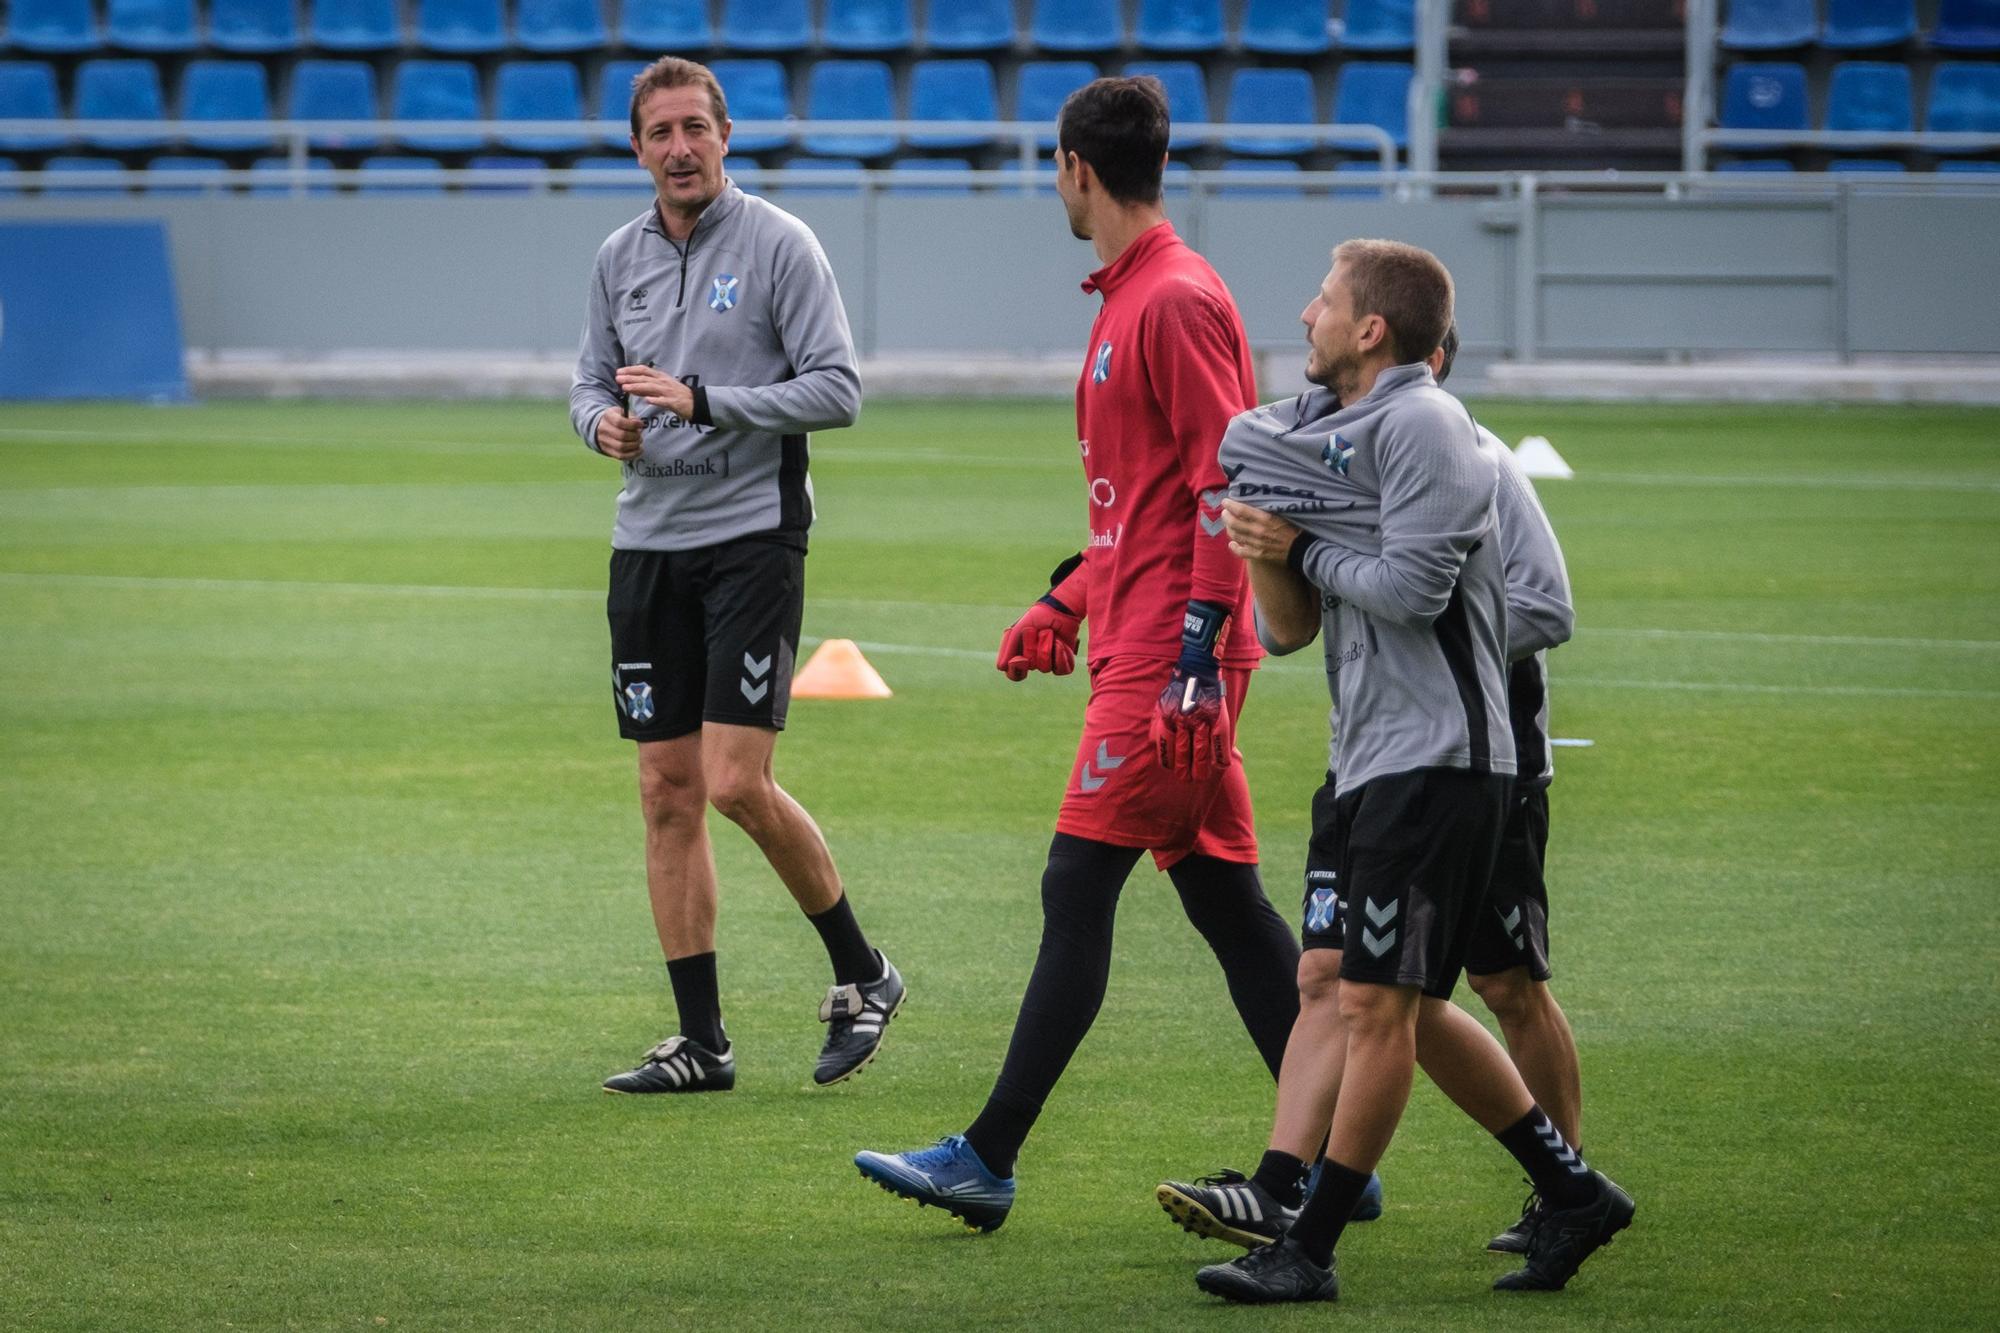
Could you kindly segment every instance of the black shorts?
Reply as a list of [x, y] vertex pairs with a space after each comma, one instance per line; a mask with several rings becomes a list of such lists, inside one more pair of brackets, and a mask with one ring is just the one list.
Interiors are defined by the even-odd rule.
[[1303, 949], [1343, 949], [1345, 937], [1345, 904], [1339, 889], [1339, 874], [1341, 841], [1334, 773], [1329, 772], [1324, 783], [1315, 791], [1311, 803], [1312, 827], [1306, 856], [1301, 941]]
[[803, 610], [805, 552], [781, 541], [752, 537], [688, 551], [615, 550], [612, 555], [607, 606], [611, 635], [614, 695], [620, 736], [636, 741], [669, 740], [695, 732], [707, 721], [782, 730], [785, 724]]
[[1380, 777], [1340, 796], [1336, 803], [1341, 846], [1339, 880], [1347, 904], [1345, 946], [1339, 975], [1345, 980], [1419, 987], [1425, 995], [1448, 999], [1456, 984], [1494, 867], [1513, 779], [1509, 776], [1436, 768]]
[[1552, 976], [1548, 953], [1547, 902], [1544, 868], [1549, 829], [1548, 787], [1539, 785], [1516, 789], [1510, 798], [1508, 816], [1487, 897], [1466, 953], [1465, 968], [1470, 973], [1484, 975], [1525, 966], [1534, 980], [1545, 982]]

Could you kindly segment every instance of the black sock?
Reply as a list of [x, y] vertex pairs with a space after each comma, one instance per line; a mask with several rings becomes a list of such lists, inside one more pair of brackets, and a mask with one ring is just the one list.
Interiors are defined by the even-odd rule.
[[1327, 1157], [1320, 1162], [1320, 1180], [1298, 1211], [1298, 1219], [1288, 1234], [1306, 1250], [1306, 1257], [1324, 1268], [1334, 1261], [1334, 1250], [1340, 1238], [1368, 1186], [1368, 1171], [1354, 1171]]
[[1205, 939], [1222, 967], [1230, 996], [1245, 1027], [1274, 1078], [1278, 1075], [1288, 1037], [1298, 1014], [1297, 972], [1301, 952], [1295, 936], [1264, 894], [1256, 867], [1194, 854], [1175, 864], [1169, 872], [1188, 918]]
[[819, 933], [833, 967], [837, 985], [864, 984], [878, 980], [883, 974], [882, 966], [854, 918], [845, 892], [832, 907], [817, 914], [808, 914], [807, 918]]
[[1113, 925], [1119, 892], [1141, 852], [1058, 833], [1053, 839], [1042, 885], [1044, 925], [1038, 953], [1002, 1068], [986, 1105], [965, 1135], [988, 1169], [1002, 1178], [1012, 1175], [1016, 1157], [1043, 1105], [1101, 1007], [1110, 967]]
[[1253, 1177], [1253, 1182], [1286, 1207], [1298, 1207], [1302, 1200], [1306, 1167], [1300, 1159], [1277, 1150], [1266, 1150]]
[[1307, 1255], [1322, 1266], [1329, 1266], [1338, 1240], [1368, 1184], [1371, 1172], [1352, 1170], [1327, 1157], [1323, 1162], [1319, 1181], [1304, 1201], [1299, 1216], [1287, 1233], [1303, 1247]]
[[728, 1044], [721, 1024], [715, 953], [710, 952], [669, 960], [666, 965], [678, 1012], [680, 1034], [716, 1053], [722, 1052]]
[[1561, 1133], [1537, 1104], [1521, 1120], [1494, 1136], [1528, 1172], [1531, 1182], [1546, 1203], [1559, 1209], [1585, 1205], [1596, 1197], [1597, 1189], [1592, 1173], [1579, 1152], [1565, 1142]]

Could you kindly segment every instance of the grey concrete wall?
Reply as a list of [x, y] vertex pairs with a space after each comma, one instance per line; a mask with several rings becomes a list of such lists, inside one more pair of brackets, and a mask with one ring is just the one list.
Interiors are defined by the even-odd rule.
[[[1394, 236], [1433, 248], [1455, 272], [1462, 332], [1474, 352], [1501, 356], [1644, 357], [1681, 352], [2000, 353], [2000, 324], [1981, 295], [2000, 288], [2000, 190], [1957, 196], [1859, 192], [1810, 200], [1580, 195], [1523, 201], [1461, 196], [1406, 203], [1366, 197], [1179, 197], [1169, 205], [1177, 223], [1231, 284], [1255, 344], [1281, 351], [1299, 346], [1298, 314], [1325, 271], [1329, 247], [1348, 236]], [[190, 349], [259, 349], [297, 355], [359, 350], [566, 354], [574, 345], [592, 257], [601, 238], [645, 207], [645, 194], [0, 199], [0, 217], [162, 217], [168, 225]], [[1089, 246], [1070, 237], [1054, 194], [884, 195], [774, 194], [815, 228], [834, 266], [864, 354], [1065, 354], [1081, 348], [1097, 304], [1077, 287], [1096, 262]]]

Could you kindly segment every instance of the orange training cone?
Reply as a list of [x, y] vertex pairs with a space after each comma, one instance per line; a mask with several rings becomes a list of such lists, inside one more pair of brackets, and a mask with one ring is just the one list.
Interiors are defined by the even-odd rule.
[[847, 639], [830, 639], [823, 642], [793, 678], [791, 693], [793, 698], [848, 699], [879, 699], [891, 697], [892, 692], [880, 675], [866, 659], [854, 641]]

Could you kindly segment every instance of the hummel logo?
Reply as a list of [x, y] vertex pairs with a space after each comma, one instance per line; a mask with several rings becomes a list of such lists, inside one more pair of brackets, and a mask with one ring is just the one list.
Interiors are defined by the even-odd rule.
[[[1379, 936], [1365, 924], [1362, 933], [1362, 942], [1372, 955], [1378, 959], [1384, 956], [1396, 943], [1398, 931], [1392, 927]], [[1384, 907], [1380, 907], [1370, 898], [1364, 898], [1364, 909], [1368, 918], [1377, 929], [1386, 926], [1397, 918], [1400, 910], [1400, 901], [1392, 900]]]
[[1201, 530], [1210, 537], [1222, 535], [1225, 525], [1220, 510], [1226, 495], [1226, 491], [1202, 491], [1200, 495], [1201, 505], [1217, 511], [1212, 519], [1207, 513], [1198, 513]]
[[[1106, 775], [1120, 767], [1126, 760], [1126, 756], [1112, 756], [1108, 750], [1108, 742], [1100, 742], [1095, 758], [1096, 768]], [[1102, 788], [1108, 778], [1093, 770], [1091, 761], [1086, 760], [1079, 776], [1079, 784], [1084, 792], [1094, 792]]]
[[759, 704], [769, 691], [770, 682], [767, 678], [772, 662], [772, 655], [767, 655], [761, 659], [755, 659], [747, 651], [742, 658], [747, 675], [739, 682], [739, 689], [751, 705]]
[[1518, 929], [1522, 916], [1522, 908], [1517, 904], [1511, 913], [1500, 914], [1496, 906], [1496, 914], [1500, 916], [1504, 929], [1508, 934], [1515, 948], [1520, 949], [1525, 947], [1524, 938]]

